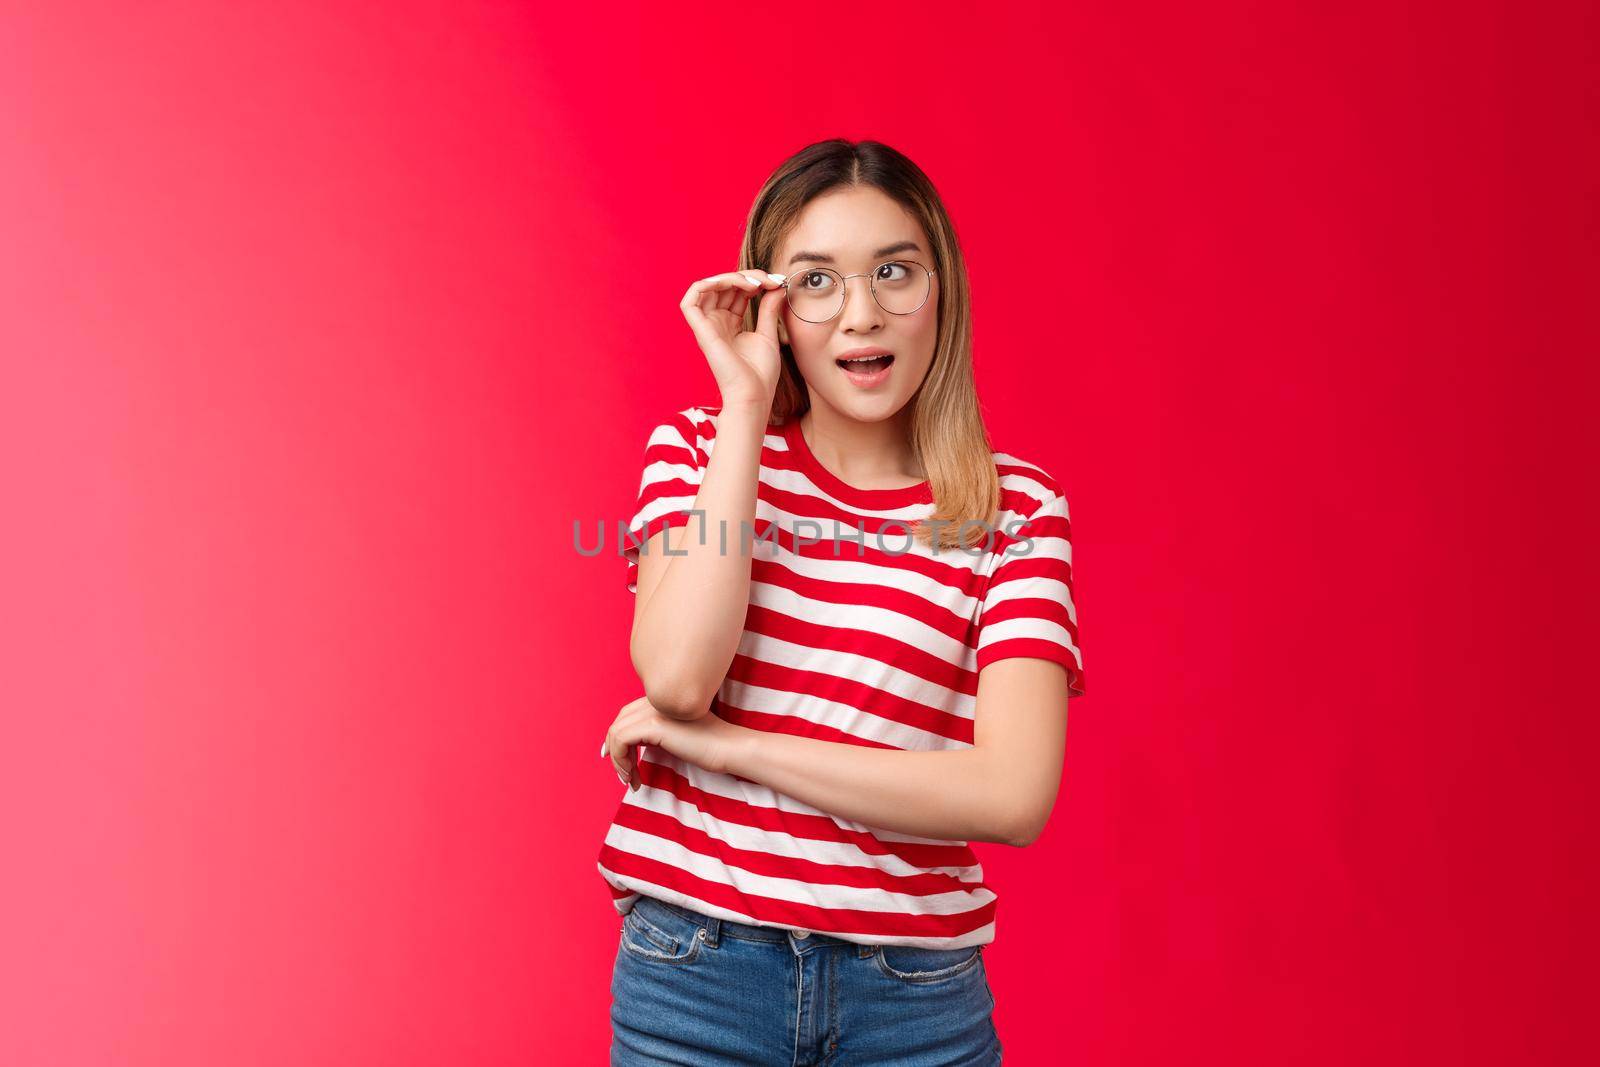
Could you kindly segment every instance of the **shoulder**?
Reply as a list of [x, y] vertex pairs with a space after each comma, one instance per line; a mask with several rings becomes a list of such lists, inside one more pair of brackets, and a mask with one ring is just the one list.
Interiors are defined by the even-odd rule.
[[647, 447], [679, 452], [686, 450], [691, 453], [696, 464], [703, 465], [716, 434], [716, 420], [721, 405], [689, 405], [660, 417], [650, 432]]
[[676, 417], [684, 420], [693, 427], [697, 435], [704, 440], [714, 439], [717, 420], [721, 410], [721, 405], [701, 404], [703, 405], [693, 405], [677, 413]]
[[[675, 423], [687, 435], [692, 433], [691, 441], [703, 452], [709, 452], [715, 442], [722, 405], [718, 403], [693, 405], [674, 413], [672, 417]], [[767, 429], [768, 434], [781, 433], [780, 429], [769, 422]]]
[[1001, 491], [1001, 508], [1025, 520], [1046, 513], [1067, 514], [1066, 492], [1060, 482], [1042, 465], [1014, 453], [995, 450], [993, 455]]

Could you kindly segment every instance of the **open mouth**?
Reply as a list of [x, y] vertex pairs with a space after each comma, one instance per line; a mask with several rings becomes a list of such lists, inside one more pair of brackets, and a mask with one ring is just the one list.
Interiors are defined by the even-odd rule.
[[837, 364], [842, 368], [852, 373], [871, 374], [885, 369], [893, 363], [894, 355], [882, 355], [871, 357], [835, 360]]

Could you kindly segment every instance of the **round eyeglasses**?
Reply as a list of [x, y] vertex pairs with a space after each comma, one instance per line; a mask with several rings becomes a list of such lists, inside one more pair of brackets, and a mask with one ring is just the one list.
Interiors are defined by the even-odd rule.
[[890, 314], [907, 315], [918, 311], [926, 302], [931, 292], [931, 276], [937, 272], [914, 261], [894, 260], [880, 264], [869, 273], [844, 275], [825, 267], [806, 268], [788, 276], [782, 284], [788, 306], [798, 318], [811, 323], [825, 323], [837, 316], [844, 308], [847, 295], [846, 282], [851, 278], [868, 276], [871, 294], [882, 309]]

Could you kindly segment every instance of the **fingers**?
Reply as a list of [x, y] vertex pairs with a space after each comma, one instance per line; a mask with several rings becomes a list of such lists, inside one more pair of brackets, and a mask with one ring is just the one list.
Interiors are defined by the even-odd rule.
[[625, 771], [623, 763], [616, 758], [610, 756], [611, 738], [609, 733], [603, 741], [600, 751], [600, 755], [611, 759], [612, 766], [619, 780], [626, 784], [629, 779], [628, 775]]
[[[639, 766], [638, 754], [642, 736], [634, 728], [642, 718], [656, 713], [646, 697], [638, 697], [623, 707], [609, 729], [601, 746], [601, 756], [611, 758], [613, 768], [619, 780], [635, 792], [642, 787], [642, 773]], [[634, 741], [627, 741], [628, 737], [635, 737]]]
[[742, 318], [753, 300], [759, 301], [758, 307], [772, 304], [772, 294], [786, 294], [782, 288], [783, 276], [772, 273], [756, 272], [751, 280], [755, 283], [752, 289], [741, 288], [736, 291], [736, 295], [729, 309], [734, 314]]
[[736, 294], [728, 309], [733, 316], [742, 321], [753, 296], [751, 292], [740, 290]]
[[639, 787], [639, 780], [637, 761], [634, 757], [635, 745], [623, 746], [627, 753], [626, 758], [611, 757], [611, 738], [609, 734], [603, 743], [599, 754], [603, 757], [609, 757], [615, 773], [619, 781], [635, 790]]
[[735, 303], [742, 299], [747, 302], [751, 294], [759, 290], [761, 286], [758, 275], [735, 271], [729, 285], [716, 289], [715, 306], [720, 309], [731, 310]]
[[[713, 347], [731, 339], [724, 331], [738, 332], [742, 327], [720, 325], [711, 318], [713, 312], [724, 311], [737, 320], [744, 318], [750, 302], [764, 292], [781, 286], [783, 276], [752, 269], [726, 272], [698, 280], [691, 285], [680, 302], [680, 308], [692, 330], [700, 347], [709, 353]], [[765, 332], [776, 344], [776, 324], [769, 323]], [[772, 303], [771, 299], [762, 299], [763, 305]]]
[[707, 311], [716, 306], [715, 300], [722, 295], [740, 291], [753, 292], [761, 286], [757, 280], [761, 275], [756, 271], [741, 272], [735, 271], [715, 275], [700, 279], [691, 284], [681, 302], [680, 307], [695, 305]]
[[703, 313], [715, 310], [732, 310], [740, 300], [747, 302], [754, 295], [781, 282], [782, 277], [753, 269], [722, 273], [698, 280], [691, 285], [679, 305], [687, 314], [690, 308], [697, 308]]
[[781, 315], [788, 290], [781, 288], [774, 288], [761, 297], [757, 313], [756, 331], [766, 338], [776, 347], [780, 344], [777, 329], [777, 322]]

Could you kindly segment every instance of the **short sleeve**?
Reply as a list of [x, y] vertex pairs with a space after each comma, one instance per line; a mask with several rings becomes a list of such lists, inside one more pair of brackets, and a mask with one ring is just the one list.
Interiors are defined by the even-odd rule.
[[1084, 695], [1084, 676], [1073, 591], [1069, 513], [1066, 498], [1058, 494], [1044, 502], [1009, 539], [985, 590], [979, 618], [976, 652], [978, 671], [991, 662], [1012, 657], [1037, 657], [1060, 663], [1068, 673], [1069, 697]]
[[642, 474], [633, 514], [622, 542], [622, 552], [626, 565], [626, 584], [629, 592], [637, 593], [639, 549], [660, 530], [688, 525], [692, 518], [690, 514], [701, 483], [703, 466], [698, 427], [705, 414], [694, 407], [676, 413], [652, 430], [645, 447]]

